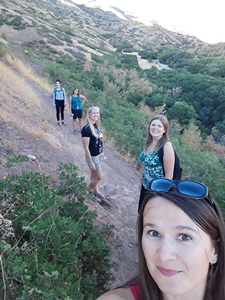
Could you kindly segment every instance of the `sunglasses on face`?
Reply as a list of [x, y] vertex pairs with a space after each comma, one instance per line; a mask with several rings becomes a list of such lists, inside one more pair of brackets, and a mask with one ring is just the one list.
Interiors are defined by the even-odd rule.
[[217, 212], [214, 202], [208, 197], [209, 191], [207, 186], [198, 182], [189, 180], [171, 180], [163, 178], [161, 179], [156, 179], [150, 182], [148, 188], [149, 191], [163, 192], [167, 192], [175, 185], [177, 189], [178, 192], [184, 195], [189, 196], [194, 198], [205, 199], [216, 212]]

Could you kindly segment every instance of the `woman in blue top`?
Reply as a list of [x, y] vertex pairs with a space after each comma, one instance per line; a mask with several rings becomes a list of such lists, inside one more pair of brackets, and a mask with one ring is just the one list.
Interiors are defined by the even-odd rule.
[[[143, 163], [142, 174], [140, 185], [141, 190], [140, 194], [138, 211], [139, 211], [147, 190], [148, 188], [149, 182], [155, 179], [164, 177], [168, 179], [173, 179], [174, 166], [175, 162], [175, 157], [173, 148], [168, 135], [168, 119], [163, 115], [156, 115], [150, 122], [148, 129], [147, 137], [145, 147], [140, 155], [140, 159]], [[160, 160], [158, 154], [158, 152], [161, 147], [164, 147], [163, 166]]]
[[80, 95], [80, 92], [78, 88], [75, 88], [73, 91], [73, 95], [70, 96], [69, 105], [69, 109], [71, 117], [73, 116], [73, 122], [74, 134], [77, 134], [76, 128], [76, 124], [77, 118], [78, 116], [80, 128], [81, 130], [83, 126], [82, 111], [82, 107], [83, 105], [86, 101], [86, 97], [82, 95]]

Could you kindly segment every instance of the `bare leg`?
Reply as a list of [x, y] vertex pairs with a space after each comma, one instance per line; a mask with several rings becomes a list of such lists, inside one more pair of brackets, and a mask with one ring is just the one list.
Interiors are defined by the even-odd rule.
[[97, 172], [96, 172], [92, 170], [91, 171], [90, 186], [90, 187], [92, 191], [97, 193], [98, 194], [99, 194], [98, 185], [98, 184], [102, 178], [102, 172], [101, 170]]
[[75, 131], [76, 129], [76, 123], [77, 119], [73, 119], [73, 125]]
[[81, 118], [79, 118], [79, 121], [80, 131], [83, 127], [83, 119]]

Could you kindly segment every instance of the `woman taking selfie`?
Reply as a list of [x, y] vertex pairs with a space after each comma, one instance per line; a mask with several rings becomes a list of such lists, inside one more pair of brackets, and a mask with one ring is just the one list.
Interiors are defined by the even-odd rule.
[[154, 180], [150, 183], [149, 189], [141, 207], [138, 222], [139, 272], [138, 276], [123, 286], [107, 293], [98, 298], [98, 300], [199, 300], [225, 300], [225, 235], [224, 220], [218, 205], [208, 197], [208, 188], [201, 183], [187, 180], [183, 181], [170, 180], [162, 178]]
[[100, 116], [99, 107], [95, 105], [95, 106], [91, 105], [87, 112], [87, 120], [84, 126], [81, 131], [83, 145], [85, 152], [85, 156], [86, 160], [91, 172], [90, 183], [90, 191], [93, 192], [97, 199], [103, 200], [105, 196], [101, 194], [98, 187], [98, 184], [102, 178], [101, 164], [103, 157], [103, 135], [100, 129]]

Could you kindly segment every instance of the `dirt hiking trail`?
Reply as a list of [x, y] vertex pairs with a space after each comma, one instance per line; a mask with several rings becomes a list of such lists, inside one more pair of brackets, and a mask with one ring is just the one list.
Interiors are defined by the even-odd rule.
[[[57, 126], [55, 108], [53, 105], [52, 96], [49, 92], [45, 92], [41, 87], [29, 78], [21, 75], [25, 85], [32, 89], [32, 93], [38, 98], [43, 112], [37, 117], [33, 114], [26, 114], [17, 109], [17, 106], [6, 100], [10, 95], [10, 88], [9, 83], [0, 78], [3, 94], [0, 105], [0, 109], [4, 111], [5, 115], [13, 115], [18, 122], [21, 122], [19, 127], [12, 121], [8, 122], [0, 118], [1, 143], [1, 157], [0, 174], [1, 178], [8, 172], [4, 167], [7, 157], [11, 157], [14, 155], [32, 155], [36, 156], [36, 161], [30, 161], [30, 169], [33, 171], [43, 172], [47, 175], [51, 175], [54, 181], [57, 177], [57, 170], [59, 162], [66, 163], [71, 162], [79, 167], [79, 175], [84, 176], [87, 184], [89, 184], [89, 180], [90, 172], [85, 160], [79, 126], [77, 121], [78, 134], [74, 136], [72, 122], [68, 112], [68, 98], [65, 113], [65, 118], [66, 126]], [[123, 283], [136, 273], [138, 265], [136, 228], [139, 193], [138, 184], [140, 176], [137, 172], [104, 142], [104, 152], [107, 158], [102, 164], [103, 178], [99, 185], [101, 192], [106, 196], [106, 202], [101, 205], [96, 202], [88, 200], [86, 204], [92, 209], [96, 210], [98, 214], [97, 223], [113, 225], [113, 238], [111, 262], [112, 266], [111, 270], [115, 280], [109, 284], [110, 289]], [[23, 125], [38, 131], [40, 123], [45, 124], [46, 130], [45, 134], [41, 137], [30, 134], [25, 130], [21, 129]], [[21, 105], [25, 105], [23, 99], [19, 99]], [[85, 112], [90, 103], [83, 108]]]

